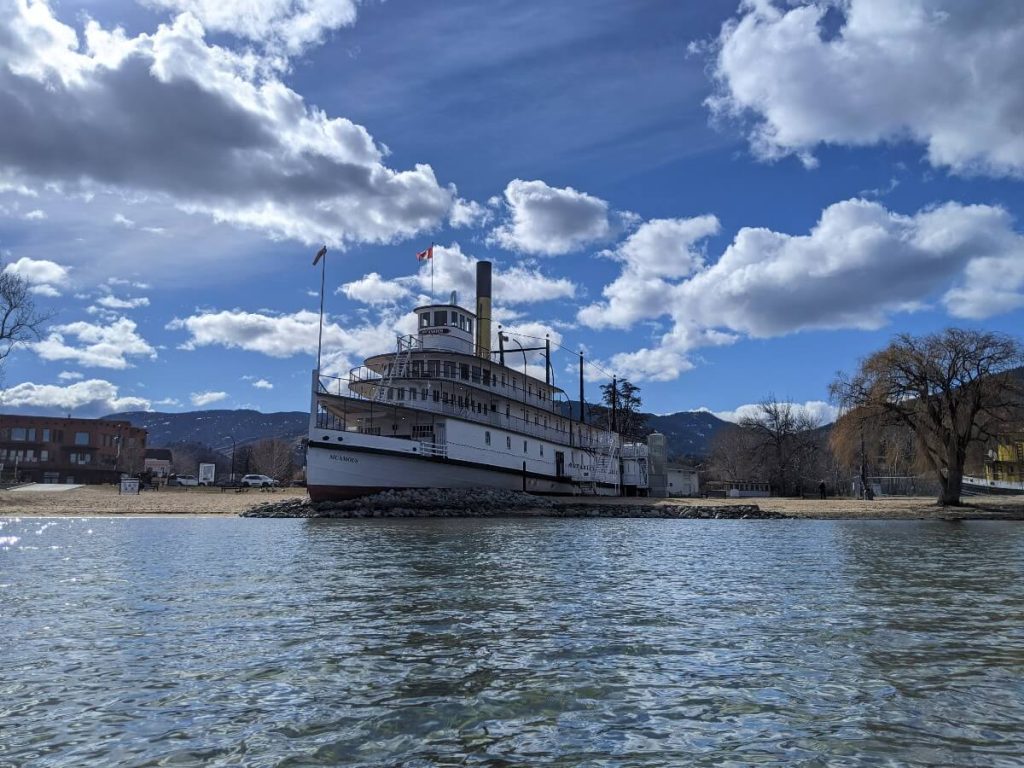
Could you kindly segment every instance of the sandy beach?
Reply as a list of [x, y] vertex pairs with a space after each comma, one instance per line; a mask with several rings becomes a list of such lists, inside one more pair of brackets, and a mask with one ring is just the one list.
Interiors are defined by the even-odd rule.
[[[35, 493], [0, 491], [0, 516], [203, 515], [237, 515], [255, 505], [266, 502], [306, 498], [305, 488], [292, 488], [267, 490], [251, 489], [243, 491], [212, 489], [167, 489], [135, 495], [120, 495], [113, 486], [84, 486], [73, 490]], [[673, 499], [576, 497], [564, 499], [566, 503], [578, 503], [653, 506], [672, 505], [727, 506], [745, 503], [757, 504], [761, 509], [799, 518], [832, 519], [1024, 519], [1024, 498], [1004, 496], [971, 497], [968, 506], [954, 509], [937, 507], [932, 498], [888, 498], [869, 501], [839, 498], [826, 500], [770, 498], [739, 500], [713, 499]]]
[[72, 490], [45, 492], [0, 491], [0, 516], [88, 516], [111, 515], [237, 515], [254, 505], [265, 501], [307, 497], [304, 488], [227, 490], [200, 488], [166, 488], [159, 491], [146, 491], [136, 495], [120, 495], [115, 486], [83, 486]]

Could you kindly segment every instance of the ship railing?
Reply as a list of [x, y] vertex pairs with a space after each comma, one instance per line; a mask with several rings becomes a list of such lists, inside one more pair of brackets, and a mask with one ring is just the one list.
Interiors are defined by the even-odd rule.
[[422, 455], [447, 457], [447, 445], [440, 443], [424, 441], [419, 441]]
[[435, 402], [431, 400], [387, 400], [382, 402], [374, 397], [363, 396], [350, 387], [351, 383], [370, 382], [383, 386], [383, 379], [364, 366], [352, 369], [349, 377], [320, 375], [320, 389], [322, 393], [342, 396], [367, 403], [379, 403], [386, 407], [404, 407], [423, 412], [447, 415], [523, 434], [599, 454], [611, 454], [617, 449], [618, 439], [616, 435], [602, 430], [590, 438], [576, 434], [577, 423], [563, 417], [565, 428], [561, 429], [550, 425], [536, 424], [518, 417], [487, 410], [479, 412], [450, 402]]

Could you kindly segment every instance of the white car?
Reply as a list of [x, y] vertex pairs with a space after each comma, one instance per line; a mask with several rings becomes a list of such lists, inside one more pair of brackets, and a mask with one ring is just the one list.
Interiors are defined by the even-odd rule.
[[180, 486], [198, 486], [199, 484], [197, 477], [193, 475], [176, 475], [173, 479], [176, 484]]
[[278, 485], [277, 481], [268, 476], [260, 474], [250, 474], [242, 477], [239, 483], [243, 486], [252, 487], [273, 487]]

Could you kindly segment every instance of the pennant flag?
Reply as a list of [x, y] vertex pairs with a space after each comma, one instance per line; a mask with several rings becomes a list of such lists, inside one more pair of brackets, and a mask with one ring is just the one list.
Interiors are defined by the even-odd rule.
[[320, 250], [316, 253], [314, 261], [312, 263], [314, 267], [317, 263], [327, 254], [327, 248], [325, 244]]
[[422, 252], [417, 253], [416, 258], [421, 261], [426, 260], [432, 260], [433, 256], [433, 244]]

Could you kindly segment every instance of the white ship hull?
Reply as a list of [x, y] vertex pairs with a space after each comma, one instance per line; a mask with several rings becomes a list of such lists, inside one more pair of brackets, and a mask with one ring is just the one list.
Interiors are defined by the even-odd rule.
[[307, 450], [308, 493], [313, 501], [341, 500], [393, 489], [436, 488], [497, 488], [543, 494], [571, 494], [575, 491], [572, 483], [507, 469], [474, 466], [440, 457], [403, 455], [310, 444]]
[[1018, 482], [990, 480], [980, 477], [967, 476], [965, 475], [962, 480], [962, 491], [979, 494], [1016, 495], [1024, 495], [1024, 483]]

